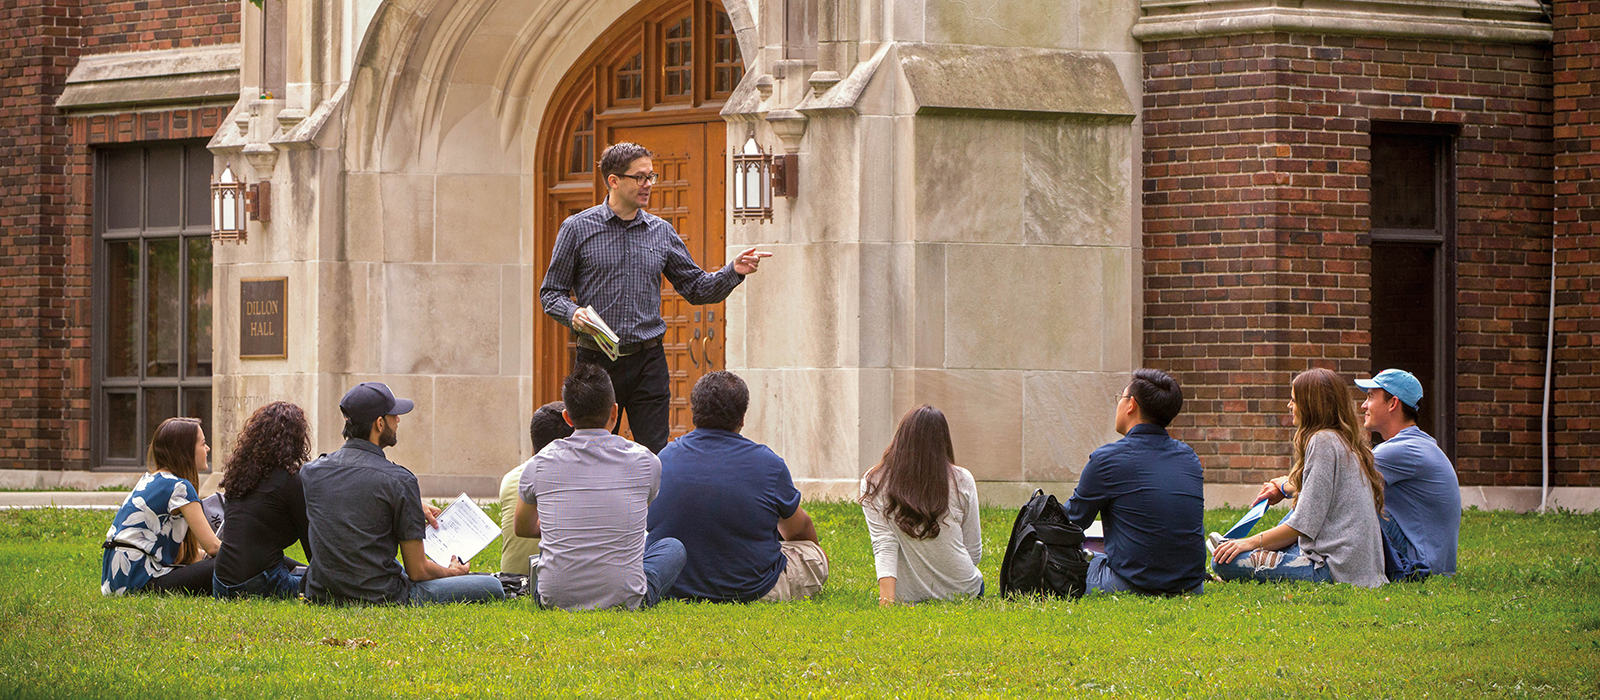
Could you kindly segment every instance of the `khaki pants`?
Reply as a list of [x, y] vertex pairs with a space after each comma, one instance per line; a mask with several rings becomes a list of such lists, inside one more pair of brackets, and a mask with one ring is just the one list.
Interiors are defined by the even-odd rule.
[[829, 566], [826, 555], [817, 543], [809, 541], [785, 541], [780, 544], [787, 561], [787, 566], [772, 589], [759, 600], [768, 602], [801, 600], [808, 598], [820, 591], [828, 578]]

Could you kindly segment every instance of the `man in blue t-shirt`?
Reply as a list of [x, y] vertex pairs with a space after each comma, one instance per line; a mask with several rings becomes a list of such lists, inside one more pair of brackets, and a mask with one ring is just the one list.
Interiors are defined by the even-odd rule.
[[1460, 488], [1455, 470], [1434, 439], [1416, 425], [1418, 407], [1423, 394], [1421, 384], [1411, 373], [1397, 369], [1386, 369], [1370, 380], [1356, 380], [1356, 384], [1368, 392], [1363, 404], [1365, 429], [1380, 433], [1385, 441], [1373, 449], [1375, 465], [1385, 479], [1383, 529], [1391, 544], [1405, 551], [1410, 559], [1426, 562], [1434, 574], [1454, 574], [1456, 566], [1461, 507]]
[[662, 464], [659, 494], [648, 510], [649, 543], [671, 537], [683, 543], [688, 559], [668, 595], [673, 598], [733, 602], [799, 600], [820, 591], [828, 576], [828, 562], [810, 517], [799, 504], [801, 498], [784, 461], [771, 450], [740, 435], [749, 401], [749, 390], [741, 378], [725, 370], [705, 374], [691, 390], [690, 403], [695, 430], [669, 444], [659, 455]]
[[1126, 437], [1093, 451], [1067, 504], [1068, 518], [1081, 527], [1087, 527], [1101, 514], [1106, 550], [1091, 559], [1087, 582], [1090, 591], [1129, 591], [1146, 594], [1202, 593], [1205, 571], [1203, 468], [1192, 448], [1169, 436], [1165, 428], [1182, 410], [1182, 391], [1177, 381], [1159, 369], [1136, 369], [1133, 379], [1118, 397], [1114, 429]]

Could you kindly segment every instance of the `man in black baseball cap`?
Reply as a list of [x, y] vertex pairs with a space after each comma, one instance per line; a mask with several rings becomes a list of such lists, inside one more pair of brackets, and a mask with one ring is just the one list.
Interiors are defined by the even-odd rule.
[[[422, 541], [431, 516], [425, 509], [415, 474], [387, 459], [383, 449], [396, 444], [400, 416], [414, 410], [414, 401], [396, 398], [386, 384], [366, 381], [350, 389], [340, 401], [340, 409], [346, 419], [343, 434], [348, 439], [340, 449], [307, 463], [300, 471], [306, 506], [312, 567], [306, 578], [307, 598], [329, 602], [397, 603], [466, 602], [503, 599], [503, 588], [493, 576], [469, 575], [468, 565], [453, 558], [450, 566], [441, 566], [426, 557]], [[398, 548], [404, 567], [394, 559]]]

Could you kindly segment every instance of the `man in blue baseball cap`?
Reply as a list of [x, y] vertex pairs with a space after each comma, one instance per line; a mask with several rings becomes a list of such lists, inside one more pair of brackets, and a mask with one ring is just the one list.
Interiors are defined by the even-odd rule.
[[[453, 558], [450, 566], [441, 566], [424, 555], [425, 528], [439, 511], [423, 503], [415, 474], [387, 459], [383, 449], [396, 445], [400, 416], [413, 411], [414, 401], [395, 397], [389, 387], [380, 382], [364, 382], [350, 389], [339, 402], [345, 420], [343, 447], [307, 463], [300, 471], [308, 521], [308, 552], [313, 562], [304, 584], [308, 599], [330, 602], [398, 603], [465, 602], [504, 599], [503, 588], [494, 576], [469, 575], [468, 565]], [[403, 565], [394, 557], [398, 548]]]
[[1369, 380], [1355, 380], [1356, 385], [1368, 393], [1361, 406], [1364, 413], [1364, 428], [1382, 435], [1384, 442], [1373, 448], [1375, 465], [1385, 479], [1383, 531], [1390, 543], [1412, 560], [1427, 562], [1433, 574], [1454, 574], [1456, 567], [1461, 508], [1459, 481], [1454, 468], [1435, 440], [1417, 426], [1418, 412], [1424, 389], [1415, 376], [1401, 369], [1385, 369]]

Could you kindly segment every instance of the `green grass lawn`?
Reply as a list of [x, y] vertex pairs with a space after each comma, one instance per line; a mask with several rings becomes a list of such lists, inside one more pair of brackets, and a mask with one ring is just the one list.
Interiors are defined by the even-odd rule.
[[[1204, 596], [1163, 599], [1095, 595], [1076, 602], [1002, 599], [878, 609], [868, 536], [857, 506], [809, 503], [834, 569], [824, 593], [808, 603], [737, 605], [668, 603], [644, 613], [540, 611], [527, 600], [476, 606], [329, 608], [284, 601], [234, 601], [140, 595], [108, 600], [99, 595], [100, 541], [112, 515], [106, 512], [18, 510], [0, 512], [0, 697], [205, 697], [444, 696], [903, 697], [984, 695], [1037, 696], [1600, 697], [1600, 515], [1468, 513], [1463, 522], [1459, 576], [1365, 591], [1342, 585], [1209, 584]], [[985, 576], [993, 592], [1012, 511], [984, 510]], [[1239, 511], [1208, 511], [1208, 529], [1223, 530]], [[479, 555], [473, 569], [496, 568], [497, 548]]]

